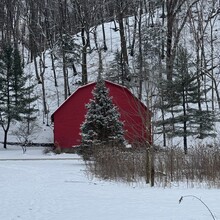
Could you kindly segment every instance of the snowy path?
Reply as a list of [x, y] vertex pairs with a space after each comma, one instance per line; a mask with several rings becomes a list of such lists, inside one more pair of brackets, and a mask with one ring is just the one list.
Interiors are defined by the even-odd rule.
[[20, 158], [22, 159], [16, 158], [12, 159], [10, 158], [6, 159], [8, 158], [0, 158], [0, 161], [30, 161], [45, 160], [57, 160], [55, 161], [60, 160], [81, 160], [78, 158]]

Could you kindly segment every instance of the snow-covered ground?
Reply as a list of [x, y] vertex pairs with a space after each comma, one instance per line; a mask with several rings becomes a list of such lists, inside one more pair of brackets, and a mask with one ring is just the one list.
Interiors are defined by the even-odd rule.
[[[5, 220], [14, 220], [18, 219], [25, 220], [96, 220], [142, 220], [146, 219], [153, 220], [204, 220], [213, 219], [211, 215], [207, 209], [199, 200], [192, 197], [187, 197], [179, 204], [180, 196], [193, 195], [205, 202], [214, 215], [216, 220], [220, 218], [220, 190], [214, 189], [177, 187], [174, 185], [170, 188], [161, 188], [157, 187], [151, 188], [145, 185], [131, 185], [120, 183], [102, 181], [87, 175], [86, 168], [83, 162], [78, 156], [73, 154], [50, 155], [44, 155], [41, 148], [28, 148], [26, 154], [23, 154], [21, 148], [10, 146], [5, 151], [0, 145], [0, 193], [1, 197], [0, 202], [0, 219]], [[5, 160], [7, 159], [17, 159], [15, 160]]]

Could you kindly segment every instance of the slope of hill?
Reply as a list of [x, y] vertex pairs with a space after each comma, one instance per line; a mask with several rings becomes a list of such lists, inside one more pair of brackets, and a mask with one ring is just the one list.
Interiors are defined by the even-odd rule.
[[[42, 52], [37, 59], [38, 72], [41, 73], [44, 80], [44, 84], [38, 84], [35, 74], [35, 66], [34, 62], [30, 62], [30, 54], [26, 51], [24, 59], [25, 61], [25, 73], [32, 75], [32, 83], [36, 84], [35, 93], [41, 97], [36, 101], [36, 106], [38, 110], [36, 132], [30, 137], [31, 141], [44, 143], [53, 142], [53, 126], [51, 123], [50, 116], [54, 111], [64, 100], [64, 87], [63, 66], [59, 48], [55, 47], [53, 51], [49, 50]], [[153, 19], [154, 23], [152, 27], [145, 23], [150, 17], [148, 14], [143, 16], [142, 27], [145, 32], [143, 32], [143, 43], [144, 53], [150, 52], [145, 59], [145, 69], [146, 77], [143, 81], [143, 92], [142, 101], [149, 106], [154, 114], [153, 121], [160, 117], [157, 110], [153, 107], [158, 98], [157, 93], [157, 83], [160, 70], [164, 68], [165, 64], [165, 59], [160, 64], [155, 53], [159, 44], [164, 36], [163, 34], [164, 28], [161, 24], [161, 12], [158, 8], [154, 13]], [[88, 48], [87, 59], [88, 81], [92, 81], [96, 80], [97, 75], [100, 70], [100, 63], [102, 66], [102, 74], [106, 77], [117, 60], [115, 60], [117, 52], [121, 50], [120, 36], [119, 31], [115, 30], [115, 23], [113, 21], [104, 24], [107, 50], [99, 50], [103, 45], [102, 24], [90, 29], [90, 47]], [[204, 87], [209, 80], [212, 85], [210, 77], [214, 77], [217, 86], [220, 80], [218, 72], [218, 47], [219, 43], [218, 36], [220, 24], [216, 18], [212, 23], [208, 24], [203, 31], [207, 32], [211, 29], [215, 29], [215, 36], [206, 35], [205, 45], [202, 45], [200, 53], [205, 52], [209, 57], [214, 59], [212, 65], [216, 65], [214, 72], [209, 72], [215, 75], [205, 75]], [[187, 47], [193, 58], [192, 59], [195, 63], [196, 51], [196, 39], [203, 33], [197, 32], [192, 28], [198, 28], [196, 21], [191, 18], [187, 22], [181, 33], [180, 42]], [[74, 62], [77, 74], [73, 70], [72, 66], [67, 67], [68, 73], [69, 90], [70, 94], [78, 88], [82, 79], [81, 72], [82, 72], [80, 59], [75, 59]], [[136, 62], [138, 55], [138, 39], [136, 39], [135, 50], [137, 54], [134, 56], [129, 55], [129, 59], [132, 76], [130, 88], [134, 94], [138, 94], [138, 79], [137, 75], [139, 70]], [[125, 32], [127, 41], [128, 52], [130, 52], [131, 41], [133, 38], [134, 25], [135, 17], [126, 18]], [[18, 129], [18, 125], [13, 125], [9, 133], [9, 141], [17, 141], [17, 137], [11, 133]], [[73, 37], [75, 43], [82, 49], [81, 35], [79, 34]], [[161, 135], [155, 135], [154, 138], [155, 143], [160, 145], [162, 141]], [[54, 68], [50, 56], [52, 52], [55, 56], [55, 68]], [[55, 86], [53, 68], [56, 72], [58, 86]], [[204, 15], [204, 24], [206, 24], [205, 16], [209, 18], [209, 8]], [[0, 129], [0, 141], [3, 141], [3, 131]], [[191, 138], [189, 144], [194, 144], [197, 139]], [[177, 138], [174, 142], [178, 145], [182, 141]], [[181, 12], [176, 22], [181, 22]], [[45, 90], [45, 99], [43, 99], [43, 86]], [[215, 105], [217, 106], [218, 101], [215, 96]], [[45, 72], [42, 72], [42, 66], [45, 66]], [[211, 42], [215, 42], [214, 49]], [[210, 59], [206, 66], [210, 66]], [[173, 143], [173, 139], [171, 139], [169, 144]], [[201, 142], [206, 143], [207, 139]], [[218, 137], [213, 141], [218, 141]], [[46, 107], [47, 112], [44, 111]], [[118, 27], [117, 20], [116, 25]], [[205, 48], [203, 52], [202, 48]]]

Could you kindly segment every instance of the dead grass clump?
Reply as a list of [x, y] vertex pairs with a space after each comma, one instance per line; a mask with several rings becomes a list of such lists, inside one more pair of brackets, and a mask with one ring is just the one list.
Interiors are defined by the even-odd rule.
[[96, 176], [100, 178], [119, 181], [134, 182], [138, 181], [145, 176], [145, 168], [143, 162], [146, 160], [142, 157], [145, 157], [145, 154], [144, 154], [138, 150], [126, 150], [125, 148], [116, 146], [103, 146], [101, 145], [93, 147], [93, 155], [92, 160], [87, 162], [88, 170]]
[[187, 156], [180, 148], [168, 148], [162, 152], [157, 152], [155, 155], [155, 160], [156, 180], [159, 184], [163, 184], [165, 186], [169, 185], [172, 182], [180, 183], [185, 181], [188, 185], [192, 185], [198, 183], [207, 185], [211, 187], [219, 187], [220, 177], [220, 172], [219, 168], [220, 164], [220, 148], [217, 146], [210, 148], [206, 146], [196, 146], [196, 147], [189, 149]]
[[48, 154], [52, 152], [53, 152], [53, 147], [45, 147], [43, 150], [43, 154]]
[[[169, 186], [173, 183], [187, 183], [188, 186], [193, 186], [197, 184], [205, 186], [220, 188], [220, 148], [217, 146], [210, 147], [204, 146], [197, 146], [188, 150], [188, 154], [186, 156], [181, 148], [167, 148], [161, 151], [161, 150], [154, 151], [154, 174], [155, 184], [165, 187]], [[89, 171], [91, 173], [97, 177], [110, 180], [132, 182], [142, 182], [146, 181], [149, 168], [147, 166], [147, 147], [132, 149], [127, 149], [123, 147], [99, 145], [93, 147], [92, 159], [86, 163]]]

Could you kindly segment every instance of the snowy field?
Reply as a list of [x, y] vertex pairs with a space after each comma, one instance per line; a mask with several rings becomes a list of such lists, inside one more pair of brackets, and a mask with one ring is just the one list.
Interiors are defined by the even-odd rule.
[[192, 195], [196, 196], [204, 201], [212, 212], [216, 220], [220, 218], [220, 190], [214, 189], [190, 188], [173, 186], [167, 189], [155, 187], [154, 189], [144, 185], [129, 185], [122, 183], [107, 182], [98, 180], [94, 178], [88, 178], [83, 161], [81, 161], [77, 155], [70, 155], [66, 154], [58, 155], [46, 155], [42, 154], [42, 148], [30, 148], [24, 156], [21, 149], [22, 148], [9, 146], [7, 150], [0, 148], [0, 218], [2, 220], [14, 220], [18, 219], [25, 220], [127, 220], [206, 220], [213, 219], [206, 207], [197, 199], [190, 197], [185, 198], [179, 205], [179, 200], [181, 196]]

